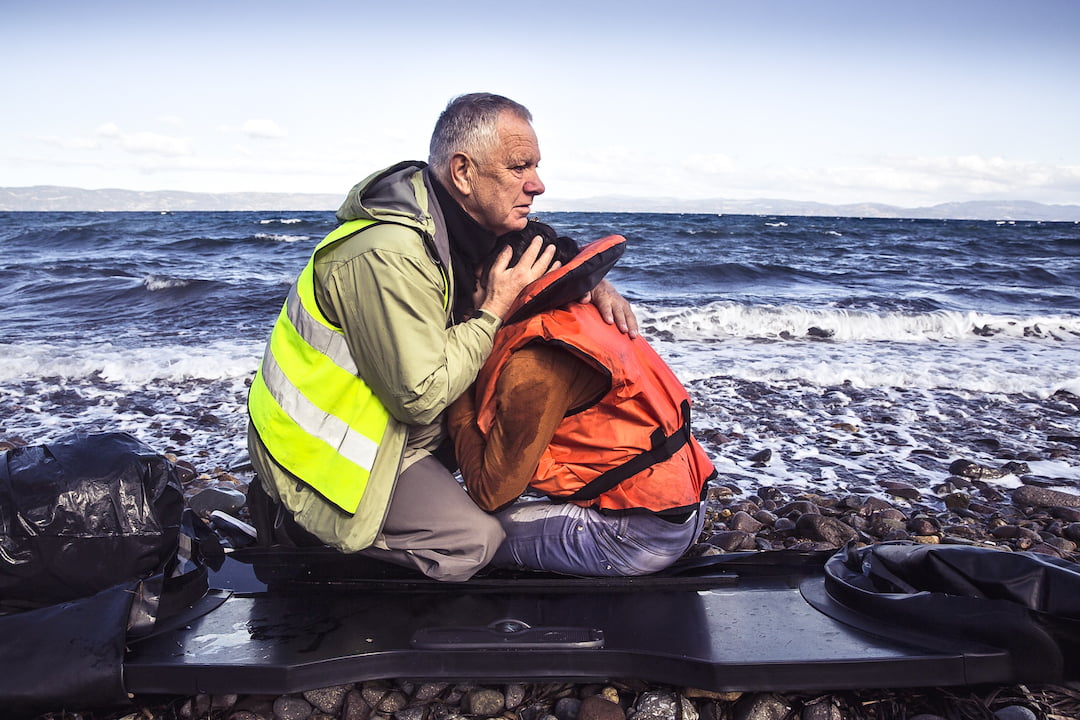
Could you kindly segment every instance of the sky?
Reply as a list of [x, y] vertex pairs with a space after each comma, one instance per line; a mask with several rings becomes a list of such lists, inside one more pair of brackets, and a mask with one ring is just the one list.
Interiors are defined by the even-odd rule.
[[377, 169], [405, 159], [426, 159], [429, 135], [440, 110], [457, 94], [484, 91], [508, 95], [533, 111], [547, 196], [534, 204], [600, 196], [667, 198], [767, 198], [834, 203], [878, 202], [910, 207], [971, 200], [1024, 200], [1055, 204], [1080, 204], [1080, 0], [765, 0], [470, 2], [176, 0], [7, 0], [0, 15], [0, 188], [41, 185], [206, 192], [243, 191], [340, 194]]

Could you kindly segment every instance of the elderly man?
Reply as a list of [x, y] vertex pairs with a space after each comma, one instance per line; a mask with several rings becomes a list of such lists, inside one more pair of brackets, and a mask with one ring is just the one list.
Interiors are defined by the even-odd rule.
[[[545, 190], [536, 170], [541, 156], [528, 109], [497, 94], [471, 94], [453, 99], [438, 120], [431, 141], [428, 164], [408, 161], [376, 173], [354, 187], [336, 214], [341, 224], [318, 245], [297, 280], [277, 320], [249, 397], [249, 451], [258, 476], [249, 490], [249, 506], [262, 543], [323, 544], [416, 568], [437, 580], [464, 581], [489, 562], [505, 536], [497, 520], [478, 509], [436, 454], [445, 439], [444, 410], [471, 385], [491, 350], [494, 334], [520, 290], [545, 272], [553, 255], [536, 240], [518, 265], [508, 269], [509, 252], [493, 266], [487, 278], [488, 294], [482, 306], [471, 313], [475, 269], [496, 244], [497, 235], [525, 227], [533, 199]], [[637, 332], [630, 306], [607, 284], [591, 293], [603, 317], [631, 335]]]

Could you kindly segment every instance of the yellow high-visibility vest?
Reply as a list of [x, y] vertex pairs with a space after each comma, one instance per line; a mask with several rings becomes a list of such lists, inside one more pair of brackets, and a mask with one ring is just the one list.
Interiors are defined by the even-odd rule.
[[354, 220], [340, 225], [318, 245], [294, 285], [274, 325], [262, 362], [249, 391], [248, 408], [251, 421], [270, 454], [280, 465], [344, 511], [355, 514], [365, 491], [372, 467], [391, 415], [360, 376], [341, 329], [331, 323], [319, 309], [314, 290], [314, 260], [321, 250], [376, 223], [371, 220]]

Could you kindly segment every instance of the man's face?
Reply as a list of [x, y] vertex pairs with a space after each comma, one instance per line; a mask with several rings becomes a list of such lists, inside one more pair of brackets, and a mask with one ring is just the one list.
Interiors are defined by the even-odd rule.
[[479, 224], [498, 235], [525, 227], [533, 198], [546, 190], [538, 175], [537, 166], [540, 160], [538, 141], [530, 123], [510, 113], [503, 112], [497, 126], [499, 139], [498, 146], [486, 157], [474, 158], [475, 163], [471, 186], [472, 191], [464, 200], [463, 207]]

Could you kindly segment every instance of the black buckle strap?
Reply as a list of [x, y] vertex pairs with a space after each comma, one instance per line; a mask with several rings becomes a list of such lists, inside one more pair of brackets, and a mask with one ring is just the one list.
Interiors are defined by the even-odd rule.
[[682, 426], [669, 436], [665, 436], [662, 429], [655, 430], [651, 437], [652, 448], [636, 456], [619, 466], [606, 471], [571, 495], [559, 497], [563, 501], [592, 500], [612, 489], [625, 480], [654, 465], [670, 458], [690, 441], [690, 408], [688, 400], [684, 400], [680, 407], [683, 420]]

